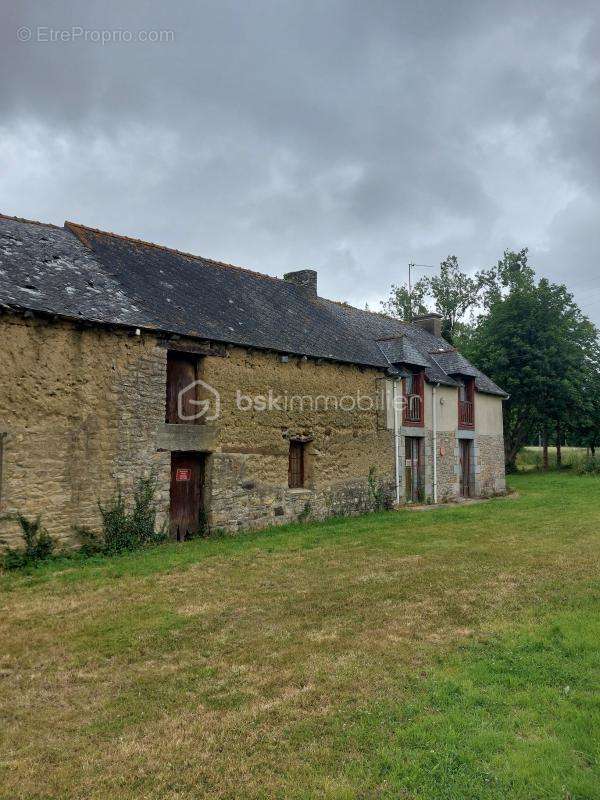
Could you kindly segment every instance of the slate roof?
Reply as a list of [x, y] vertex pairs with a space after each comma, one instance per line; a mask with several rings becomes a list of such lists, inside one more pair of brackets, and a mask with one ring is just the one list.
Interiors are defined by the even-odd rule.
[[55, 314], [62, 316], [92, 320], [100, 322], [139, 326], [140, 310], [115, 279], [111, 278], [91, 252], [67, 229], [51, 225], [7, 218], [0, 216], [0, 305]]
[[383, 355], [390, 364], [404, 364], [423, 367], [428, 367], [431, 363], [425, 356], [421, 354], [405, 335], [401, 335], [393, 338], [378, 340], [377, 343]]
[[[444, 339], [436, 337], [418, 326], [315, 296], [296, 284], [242, 268], [68, 222], [64, 228], [0, 215], [0, 310], [2, 306], [107, 324], [116, 324], [211, 340], [386, 369], [398, 359], [425, 366], [428, 381], [457, 385], [441, 361], [459, 356]], [[504, 396], [504, 392], [472, 365], [478, 390]]]
[[477, 377], [477, 371], [473, 365], [463, 356], [456, 350], [448, 350], [443, 353], [436, 353], [431, 356], [436, 363], [449, 375], [466, 375], [475, 378]]

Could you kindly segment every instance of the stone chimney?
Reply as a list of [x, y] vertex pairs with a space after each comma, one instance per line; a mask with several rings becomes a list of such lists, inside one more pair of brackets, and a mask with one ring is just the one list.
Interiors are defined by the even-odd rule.
[[284, 274], [283, 278], [287, 281], [301, 287], [311, 296], [317, 297], [317, 271], [310, 269], [304, 269]]
[[424, 315], [416, 316], [413, 318], [412, 322], [437, 337], [441, 337], [442, 333], [442, 326], [443, 316], [437, 313], [429, 313]]

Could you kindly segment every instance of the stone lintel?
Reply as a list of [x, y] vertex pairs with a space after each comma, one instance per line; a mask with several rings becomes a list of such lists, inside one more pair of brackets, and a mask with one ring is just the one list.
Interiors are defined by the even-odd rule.
[[170, 350], [175, 350], [181, 352], [205, 356], [227, 357], [227, 348], [223, 345], [216, 344], [209, 341], [197, 341], [182, 339], [176, 339], [162, 338], [157, 341], [158, 346]]
[[419, 437], [424, 438], [428, 431], [423, 427], [412, 427], [402, 426], [401, 430], [401, 434], [405, 436], [412, 437]]
[[168, 451], [194, 451], [213, 452], [216, 448], [218, 429], [216, 425], [190, 424], [175, 424], [163, 423], [157, 431], [157, 450]]

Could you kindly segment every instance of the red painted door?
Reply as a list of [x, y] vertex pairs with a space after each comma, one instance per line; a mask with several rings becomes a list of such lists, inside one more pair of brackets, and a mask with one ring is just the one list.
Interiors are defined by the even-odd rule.
[[172, 452], [171, 457], [170, 516], [170, 533], [172, 538], [182, 541], [198, 534], [202, 525], [204, 469], [204, 455], [200, 453], [186, 452]]

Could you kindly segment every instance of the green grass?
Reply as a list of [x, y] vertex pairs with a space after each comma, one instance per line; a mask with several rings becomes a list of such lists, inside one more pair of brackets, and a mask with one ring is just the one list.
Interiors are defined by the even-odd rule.
[[144, 798], [283, 798], [375, 799], [600, 798], [600, 524], [600, 479], [555, 472], [521, 474], [510, 479], [519, 497], [424, 512], [390, 513], [157, 548], [112, 559], [48, 564], [29, 573], [1, 576], [0, 667], [0, 797], [48, 799]]

